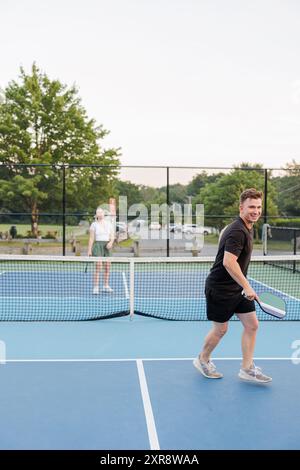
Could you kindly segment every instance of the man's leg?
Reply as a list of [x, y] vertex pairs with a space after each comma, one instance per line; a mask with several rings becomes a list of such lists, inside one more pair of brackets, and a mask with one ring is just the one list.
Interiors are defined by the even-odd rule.
[[242, 314], [237, 314], [238, 318], [242, 322], [244, 329], [242, 337], [242, 351], [243, 357], [242, 368], [246, 369], [250, 368], [253, 362], [254, 351], [256, 340], [256, 336], [259, 324], [256, 315], [256, 311]]
[[228, 322], [223, 323], [213, 322], [213, 327], [209, 332], [205, 339], [203, 348], [200, 354], [199, 353], [199, 357], [202, 361], [207, 362], [211, 359], [210, 358], [212, 352], [218, 344], [222, 337], [224, 336], [228, 329]]
[[213, 322], [213, 327], [208, 334], [205, 339], [203, 348], [201, 352], [197, 358], [193, 362], [194, 366], [207, 378], [218, 379], [223, 377], [223, 374], [217, 371], [216, 367], [210, 359], [210, 355], [226, 332], [228, 328], [228, 322], [222, 323]]
[[243, 325], [244, 329], [242, 337], [242, 349], [243, 357], [242, 368], [240, 369], [239, 376], [241, 379], [252, 382], [265, 383], [271, 382], [272, 378], [262, 373], [261, 369], [255, 366], [253, 360], [257, 329], [258, 329], [258, 322], [255, 311], [249, 313], [241, 314], [237, 314], [238, 318], [239, 318]]

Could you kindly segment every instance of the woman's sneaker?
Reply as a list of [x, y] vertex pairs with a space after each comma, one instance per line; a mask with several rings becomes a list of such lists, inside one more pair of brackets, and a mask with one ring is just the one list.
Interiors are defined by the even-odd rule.
[[193, 364], [195, 368], [205, 376], [205, 377], [214, 379], [218, 379], [223, 377], [223, 374], [217, 371], [216, 367], [212, 361], [204, 362], [199, 359], [199, 357], [198, 357], [194, 359]]
[[261, 368], [257, 367], [253, 363], [249, 369], [247, 369], [241, 368], [239, 373], [238, 376], [243, 380], [251, 382], [260, 383], [268, 383], [272, 381], [272, 378], [262, 373], [262, 372]]
[[113, 289], [108, 285], [107, 286], [103, 286], [103, 292], [108, 293], [113, 293]]

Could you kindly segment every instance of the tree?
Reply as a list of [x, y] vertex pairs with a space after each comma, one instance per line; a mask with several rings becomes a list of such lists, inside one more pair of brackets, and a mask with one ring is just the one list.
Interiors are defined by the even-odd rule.
[[209, 175], [206, 171], [202, 171], [198, 174], [197, 174], [187, 186], [187, 194], [193, 196], [199, 194], [200, 191], [206, 184], [215, 182], [217, 179], [224, 175], [225, 174], [220, 172]]
[[[253, 165], [251, 170], [246, 168], [251, 168], [250, 164], [241, 164], [241, 167], [236, 167], [228, 174], [222, 176], [213, 183], [207, 184], [200, 192], [196, 202], [204, 204], [205, 217], [214, 216], [220, 216], [214, 218], [212, 224], [220, 229], [224, 227], [234, 217], [239, 213], [239, 195], [247, 188], [254, 187], [259, 190], [264, 191], [264, 174], [261, 165]], [[275, 202], [276, 191], [273, 184], [269, 181], [268, 190], [268, 214], [273, 215], [277, 213], [277, 208]]]
[[143, 185], [138, 185], [131, 182], [127, 181], [118, 180], [115, 186], [115, 194], [118, 196], [127, 196], [127, 205], [128, 211], [132, 205], [141, 204], [147, 209], [149, 218], [151, 215], [151, 208], [152, 204], [156, 204], [160, 205], [166, 202], [166, 191], [161, 189]]
[[287, 163], [283, 176], [275, 177], [272, 178], [272, 182], [276, 188], [276, 200], [278, 205], [279, 213], [285, 216], [300, 216], [300, 164], [293, 160], [292, 163]]
[[[187, 202], [187, 186], [179, 183], [177, 183], [169, 185], [169, 195], [170, 203], [178, 203], [183, 204]], [[168, 187], [164, 186], [159, 188], [159, 192], [160, 192], [164, 199], [165, 200], [161, 202], [166, 202], [167, 192], [167, 188]]]
[[[31, 213], [32, 233], [37, 234], [38, 213], [41, 209], [46, 210], [49, 204], [61, 212], [62, 175], [61, 166], [67, 167], [67, 198], [68, 210], [90, 210], [111, 194], [118, 171], [119, 159], [119, 149], [103, 149], [99, 142], [109, 133], [101, 126], [96, 126], [94, 119], [89, 119], [79, 97], [75, 85], [69, 88], [56, 80], [51, 80], [33, 64], [30, 75], [26, 74], [23, 68], [20, 69], [20, 82], [12, 81], [4, 91], [0, 106], [0, 161], [6, 166], [0, 166], [0, 197], [7, 208], [18, 212], [27, 211]], [[91, 165], [106, 165], [100, 169], [75, 166], [80, 164]], [[43, 167], [29, 166], [35, 164], [49, 165]], [[21, 163], [28, 166], [14, 166]]]
[[143, 199], [141, 193], [141, 186], [133, 183], [129, 181], [125, 181], [119, 180], [116, 184], [116, 189], [118, 196], [123, 196], [127, 197], [127, 206], [129, 207], [134, 204], [143, 202]]

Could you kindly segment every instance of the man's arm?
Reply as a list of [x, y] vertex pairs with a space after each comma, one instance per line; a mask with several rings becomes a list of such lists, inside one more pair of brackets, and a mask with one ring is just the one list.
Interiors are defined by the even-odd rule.
[[249, 283], [247, 279], [243, 274], [239, 265], [237, 261], [238, 257], [230, 252], [225, 251], [223, 259], [223, 265], [232, 278], [242, 287], [246, 297], [250, 300], [258, 299], [256, 292], [252, 288]]

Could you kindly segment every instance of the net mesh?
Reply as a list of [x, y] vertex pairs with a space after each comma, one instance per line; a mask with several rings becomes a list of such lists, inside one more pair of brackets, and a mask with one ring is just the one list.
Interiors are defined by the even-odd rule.
[[281, 255], [300, 254], [300, 228], [283, 227], [279, 227], [273, 226], [266, 224], [263, 231], [263, 236], [265, 244], [265, 254], [272, 255]]
[[[110, 258], [108, 265], [107, 258], [103, 260], [93, 258], [20, 256], [1, 255], [0, 260], [0, 321], [56, 321], [105, 319], [134, 313], [169, 320], [206, 320], [206, 305], [204, 291], [205, 280], [215, 258], [136, 258]], [[279, 295], [287, 302], [287, 320], [300, 320], [300, 256], [253, 257], [248, 270], [248, 279], [258, 294], [268, 291]], [[104, 289], [105, 270], [109, 270], [111, 293]], [[257, 306], [258, 317], [262, 320], [275, 320], [267, 315]], [[99, 294], [93, 293], [96, 279], [94, 274], [99, 270]]]

